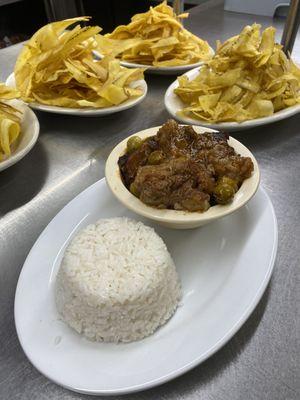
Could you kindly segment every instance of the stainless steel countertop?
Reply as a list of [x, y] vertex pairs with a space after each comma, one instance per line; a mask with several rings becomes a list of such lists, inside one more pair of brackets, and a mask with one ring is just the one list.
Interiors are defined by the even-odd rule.
[[[59, 387], [42, 376], [27, 360], [19, 344], [14, 327], [13, 306], [16, 283], [25, 258], [40, 233], [60, 209], [77, 194], [104, 175], [104, 164], [107, 156], [114, 145], [130, 134], [145, 128], [163, 123], [168, 117], [163, 102], [164, 92], [175, 77], [146, 76], [150, 91], [143, 103], [133, 109], [102, 118], [82, 118], [42, 113], [37, 114], [41, 125], [40, 138], [33, 150], [19, 163], [0, 174], [0, 400], [80, 399], [85, 397]], [[299, 287], [300, 189], [300, 115], [263, 127], [240, 132], [233, 135], [253, 151], [261, 167], [262, 182], [273, 202], [279, 223], [279, 249], [273, 277], [265, 294], [251, 317], [226, 346], [204, 363], [185, 375], [160, 387], [122, 398], [133, 400], [167, 399], [242, 400], [295, 400], [300, 398], [299, 355]], [[192, 10], [190, 20], [186, 26], [213, 44], [217, 38], [222, 40], [239, 32], [242, 26], [256, 21], [266, 26], [273, 22], [268, 18], [249, 15], [224, 12], [220, 1], [206, 3]], [[12, 70], [21, 45], [17, 45], [0, 51], [0, 80], [4, 80]], [[300, 40], [298, 36], [294, 54], [299, 59]], [[282, 32], [282, 22], [275, 22], [276, 27]]]

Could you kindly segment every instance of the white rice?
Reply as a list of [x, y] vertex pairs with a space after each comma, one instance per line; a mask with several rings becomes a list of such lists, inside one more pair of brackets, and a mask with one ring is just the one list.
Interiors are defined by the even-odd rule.
[[101, 219], [96, 223], [88, 226], [73, 238], [67, 248], [57, 276], [56, 287], [56, 302], [58, 310], [64, 321], [81, 334], [91, 340], [113, 342], [128, 342], [141, 339], [151, 334], [171, 317], [176, 309], [181, 296], [180, 284], [174, 264], [165, 244], [152, 228], [146, 226], [142, 223], [126, 218]]

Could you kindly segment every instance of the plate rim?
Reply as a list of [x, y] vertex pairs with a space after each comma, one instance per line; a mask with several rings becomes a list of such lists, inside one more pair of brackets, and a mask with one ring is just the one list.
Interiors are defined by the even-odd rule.
[[[196, 125], [218, 130], [235, 131], [241, 130], [248, 129], [276, 122], [290, 117], [300, 112], [300, 104], [297, 104], [276, 112], [270, 116], [266, 117], [259, 118], [247, 120], [239, 123], [237, 122], [223, 122], [214, 124], [188, 117], [181, 117], [176, 114], [176, 110], [171, 106], [169, 98], [175, 98], [174, 89], [178, 87], [178, 78], [176, 78], [168, 87], [165, 93], [164, 98], [164, 103], [165, 107], [169, 114], [182, 123]], [[189, 78], [194, 76], [199, 69], [199, 66], [190, 70], [183, 74]]]
[[[137, 105], [142, 102], [145, 98], [148, 91], [148, 87], [147, 83], [145, 79], [141, 79], [133, 82], [137, 83], [141, 85], [144, 93], [140, 96], [126, 101], [120, 105], [102, 108], [70, 108], [66, 107], [52, 106], [44, 104], [36, 103], [27, 103], [23, 101], [22, 102], [32, 109], [40, 111], [58, 114], [70, 115], [81, 116], [104, 116], [112, 114], [126, 110], [131, 108]], [[15, 88], [15, 76], [13, 71], [7, 78], [5, 82], [6, 85]]]
[[265, 198], [271, 211], [273, 222], [273, 243], [271, 256], [268, 265], [265, 276], [257, 290], [256, 294], [240, 318], [229, 330], [222, 338], [203, 354], [180, 368], [156, 379], [138, 385], [125, 387], [117, 389], [92, 390], [69, 386], [50, 376], [47, 372], [42, 371], [31, 359], [23, 344], [22, 337], [18, 328], [18, 299], [22, 277], [28, 267], [29, 259], [33, 251], [42, 239], [50, 224], [60, 217], [64, 209], [68, 207], [73, 201], [86, 193], [86, 192], [99, 185], [106, 185], [105, 178], [102, 178], [86, 188], [66, 204], [51, 220], [43, 230], [33, 245], [26, 258], [21, 270], [17, 283], [14, 302], [14, 316], [15, 326], [19, 342], [23, 351], [30, 362], [38, 371], [48, 379], [56, 384], [74, 392], [91, 395], [100, 396], [122, 395], [139, 392], [145, 390], [161, 385], [178, 377], [186, 373], [197, 366], [201, 364], [223, 347], [238, 331], [247, 320], [255, 309], [262, 297], [270, 281], [274, 268], [278, 247], [278, 227], [276, 214], [271, 200], [265, 189], [260, 185], [258, 192], [261, 191]]

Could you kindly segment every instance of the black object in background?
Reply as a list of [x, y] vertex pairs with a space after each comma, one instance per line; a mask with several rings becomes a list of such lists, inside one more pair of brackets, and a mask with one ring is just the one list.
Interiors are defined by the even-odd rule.
[[24, 0], [15, 3], [11, 3], [0, 7], [0, 47], [6, 47], [7, 45], [17, 43], [28, 38], [37, 30], [48, 22], [47, 19], [43, 1], [39, 0]]
[[146, 0], [103, 0], [99, 1], [91, 0], [83, 0], [83, 5], [86, 15], [89, 15], [93, 17], [93, 24], [97, 24], [103, 28], [103, 33], [111, 32], [117, 25], [126, 24], [130, 23], [130, 19], [134, 14], [147, 11], [152, 4], [154, 6], [158, 4], [157, 2]]
[[[28, 39], [35, 32], [44, 25], [52, 21], [83, 15], [92, 16], [92, 24], [101, 26], [103, 29], [103, 33], [111, 32], [117, 26], [123, 24], [128, 24], [132, 16], [137, 13], [146, 12], [150, 6], [157, 6], [161, 1], [145, 0], [24, 0], [0, 6], [0, 48]], [[173, 1], [168, 1], [168, 4], [172, 5]]]

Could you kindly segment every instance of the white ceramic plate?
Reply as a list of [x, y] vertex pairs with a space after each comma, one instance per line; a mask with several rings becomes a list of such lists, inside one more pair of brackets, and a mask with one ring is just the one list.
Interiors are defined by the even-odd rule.
[[[177, 120], [183, 123], [188, 124], [198, 125], [214, 129], [226, 131], [237, 131], [247, 129], [254, 127], [271, 123], [287, 118], [300, 112], [300, 104], [298, 105], [292, 106], [280, 111], [276, 112], [272, 116], [255, 119], [239, 123], [235, 122], [228, 122], [211, 124], [203, 122], [199, 120], [193, 118], [177, 116], [177, 112], [182, 109], [186, 106], [174, 92], [174, 89], [178, 87], [178, 80], [176, 79], [169, 87], [166, 92], [164, 102], [165, 100], [165, 105], [169, 113]], [[191, 80], [193, 79], [198, 75], [199, 68], [196, 68], [184, 74]]]
[[102, 217], [128, 216], [136, 218], [115, 199], [106, 185], [105, 180], [101, 180], [88, 188], [62, 209], [46, 228], [33, 247], [27, 258], [20, 275], [15, 295], [15, 320], [18, 337], [27, 357], [40, 372], [58, 384], [75, 391], [89, 394], [108, 395], [128, 393], [146, 389], [163, 383], [184, 373], [205, 360], [223, 346], [237, 331], [249, 316], [259, 301], [270, 279], [277, 250], [277, 224], [272, 204], [266, 193], [260, 188], [252, 200], [235, 214], [196, 230], [182, 231], [171, 230], [153, 225], [165, 241], [177, 267], [182, 282], [183, 294], [182, 304], [168, 323], [151, 336], [143, 340], [127, 344], [111, 344], [90, 342], [80, 336], [59, 319], [54, 300], [54, 289], [55, 279], [66, 245], [78, 230]]
[[[153, 74], [166, 75], [179, 75], [194, 68], [201, 66], [205, 62], [201, 61], [197, 63], [195, 63], [186, 65], [169, 67], [158, 67], [145, 64], [141, 64], [128, 62], [120, 60], [120, 64], [125, 67], [132, 68], [147, 68], [146, 72], [149, 73]], [[93, 51], [93, 53], [98, 59], [104, 57], [97, 51]], [[213, 57], [214, 51], [211, 47], [210, 49], [210, 53]]]
[[[145, 97], [147, 93], [147, 85], [145, 80], [137, 80], [139, 81], [132, 82], [131, 85], [133, 88], [140, 87], [144, 90], [142, 96], [136, 98], [130, 99], [119, 105], [105, 108], [96, 108], [98, 109], [90, 108], [73, 108], [53, 106], [36, 103], [30, 103], [29, 106], [33, 109], [53, 113], [72, 115], [85, 116], [102, 116], [122, 111], [133, 107], [141, 102]], [[14, 73], [9, 75], [6, 81], [6, 85], [15, 88], [15, 80]]]
[[32, 148], [36, 142], [38, 138], [39, 134], [39, 123], [37, 118], [33, 111], [27, 106], [24, 103], [17, 100], [10, 101], [10, 103], [17, 108], [22, 111], [23, 115], [21, 121], [21, 132], [19, 137], [17, 141], [13, 146], [13, 151], [10, 157], [0, 161], [0, 171], [4, 170], [9, 167], [13, 165], [22, 159]]

